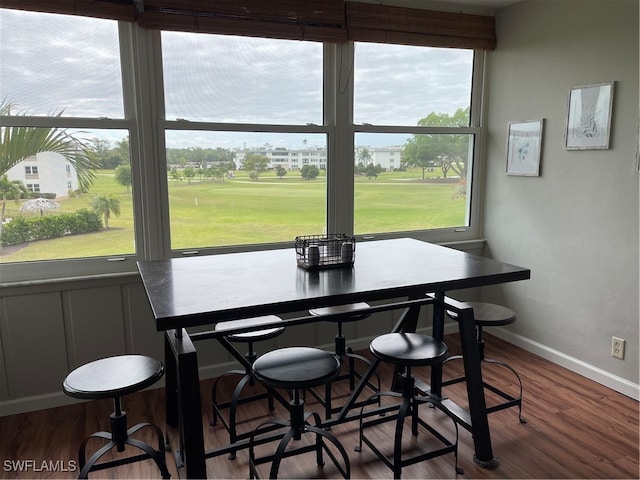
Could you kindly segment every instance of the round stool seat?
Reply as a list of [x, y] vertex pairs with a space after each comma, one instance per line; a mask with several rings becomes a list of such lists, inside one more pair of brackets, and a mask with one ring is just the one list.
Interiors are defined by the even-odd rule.
[[304, 389], [324, 384], [329, 381], [339, 373], [341, 366], [337, 357], [330, 353], [316, 348], [304, 347], [288, 347], [269, 352], [259, 357], [253, 365], [253, 372], [256, 378], [267, 385], [277, 388], [294, 389]]
[[399, 365], [410, 366], [423, 366], [441, 363], [448, 356], [448, 347], [444, 343], [429, 336], [413, 333], [389, 333], [377, 337], [371, 342], [370, 347], [371, 352], [377, 357], [386, 362]]
[[[475, 323], [481, 326], [499, 326], [511, 324], [515, 322], [517, 317], [514, 311], [501, 305], [482, 302], [465, 302], [473, 307]], [[447, 315], [456, 321], [459, 315], [452, 311], [447, 311]]]
[[[282, 322], [281, 318], [275, 315], [262, 316], [236, 320], [217, 323], [214, 328], [215, 331], [221, 331], [245, 327], [256, 326], [269, 323]], [[252, 342], [274, 338], [280, 334], [284, 329], [284, 327], [275, 327], [262, 330], [231, 334], [227, 337], [230, 341], [241, 342]]]
[[161, 378], [164, 373], [164, 365], [159, 361], [150, 357], [139, 355], [123, 355], [100, 359], [81, 366], [70, 372], [63, 382], [63, 390], [68, 396], [84, 399], [96, 399], [111, 398], [128, 394], [141, 390], [151, 385]]
[[[370, 315], [370, 313], [366, 311], [371, 306], [365, 302], [357, 302], [355, 303], [311, 309], [309, 311], [310, 315], [318, 316], [341, 313], [345, 315], [343, 316], [335, 318], [335, 321], [340, 321], [344, 322], [360, 320]], [[358, 312], [359, 310], [366, 310], [364, 312]]]

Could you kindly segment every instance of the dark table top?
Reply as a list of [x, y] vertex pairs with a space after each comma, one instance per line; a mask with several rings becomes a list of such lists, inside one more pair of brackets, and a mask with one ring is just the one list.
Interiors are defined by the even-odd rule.
[[420, 296], [427, 292], [440, 292], [529, 279], [531, 270], [413, 239], [403, 238], [363, 242], [356, 244], [354, 267], [307, 271], [297, 266], [295, 248], [192, 257], [153, 261], [139, 261], [138, 266], [159, 330], [201, 325], [252, 316], [302, 311], [311, 308], [360, 301], [371, 301], [411, 296]]

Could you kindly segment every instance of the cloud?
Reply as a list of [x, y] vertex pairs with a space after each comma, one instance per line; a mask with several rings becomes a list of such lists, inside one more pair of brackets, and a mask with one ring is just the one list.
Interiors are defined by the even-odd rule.
[[[322, 124], [323, 111], [323, 48], [321, 43], [170, 32], [162, 32], [164, 89], [167, 119], [183, 118], [194, 121], [304, 125], [308, 123]], [[0, 99], [6, 98], [35, 115], [45, 115], [63, 110], [68, 116], [123, 118], [124, 114], [117, 25], [115, 21], [0, 9]], [[473, 57], [472, 50], [444, 49], [358, 43], [356, 47], [355, 74], [355, 122], [379, 125], [416, 125], [419, 120], [432, 112], [453, 114], [456, 109], [469, 106]], [[300, 135], [234, 134], [204, 135], [191, 132], [192, 142], [221, 141], [223, 145], [197, 145], [216, 147], [239, 141], [241, 136], [252, 141], [289, 144], [300, 142]], [[179, 135], [181, 143], [189, 137]], [[326, 143], [323, 137], [316, 142]]]
[[162, 38], [167, 118], [186, 118], [204, 121], [226, 121], [242, 123], [265, 123], [301, 125], [322, 122], [322, 45], [318, 43], [260, 39], [210, 35], [188, 35], [172, 32], [164, 32]]
[[471, 78], [473, 63], [473, 51], [448, 49], [356, 43], [354, 99], [354, 122], [359, 123], [368, 123], [376, 125], [416, 125], [418, 121], [432, 112], [453, 114], [458, 108], [466, 108], [470, 105]]
[[33, 115], [45, 115], [63, 110], [65, 115], [92, 117], [123, 117], [122, 85], [120, 68], [117, 23], [106, 20], [16, 11], [3, 9], [0, 13], [0, 97], [15, 103]]

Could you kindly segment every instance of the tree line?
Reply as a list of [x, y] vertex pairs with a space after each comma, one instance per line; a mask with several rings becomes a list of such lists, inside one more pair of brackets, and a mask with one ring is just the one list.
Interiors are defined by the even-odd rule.
[[[96, 169], [115, 169], [115, 181], [129, 189], [131, 185], [130, 149], [128, 136], [112, 144], [110, 140], [102, 139], [82, 140], [69, 133], [66, 129], [23, 126], [0, 127], [0, 194], [2, 202], [0, 212], [0, 236], [7, 200], [18, 200], [29, 195], [22, 181], [8, 179], [6, 172], [23, 160], [43, 152], [56, 152], [67, 158], [76, 171], [81, 192], [88, 192], [94, 180]], [[441, 167], [445, 178], [450, 170], [466, 179], [470, 135], [466, 134], [421, 134], [412, 136], [404, 146], [402, 154], [402, 167], [411, 166], [421, 168], [424, 180], [426, 170], [433, 167]], [[190, 179], [197, 175], [224, 179], [227, 173], [235, 169], [236, 154], [232, 149], [191, 147], [187, 148], [167, 148], [167, 164], [184, 166], [180, 175]], [[444, 127], [456, 127], [469, 126], [470, 108], [457, 110], [453, 115], [432, 112], [417, 123], [421, 126]], [[382, 167], [370, 163], [371, 153], [365, 148], [359, 150], [355, 172], [376, 179]], [[119, 206], [116, 199], [106, 196], [92, 200], [92, 207], [103, 216], [107, 229], [110, 214], [119, 215]], [[269, 167], [269, 158], [256, 154], [247, 154], [242, 167], [255, 179]], [[24, 111], [15, 113], [16, 107], [4, 99], [0, 104], [0, 116], [9, 116], [25, 115]], [[304, 179], [313, 180], [319, 175], [318, 167], [305, 164], [299, 172]], [[282, 167], [275, 167], [276, 173], [281, 179], [288, 172]], [[174, 171], [169, 174], [178, 178], [178, 172]], [[57, 112], [53, 116], [61, 116], [63, 112]], [[200, 165], [196, 169], [187, 165]]]

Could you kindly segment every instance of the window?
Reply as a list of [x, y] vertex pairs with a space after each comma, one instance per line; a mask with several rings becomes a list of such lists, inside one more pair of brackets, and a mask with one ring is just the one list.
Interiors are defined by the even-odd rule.
[[476, 128], [471, 128], [471, 97], [473, 82], [474, 52], [469, 50], [360, 43], [355, 44], [354, 82], [355, 168], [354, 230], [356, 234], [366, 234], [444, 229], [464, 229], [470, 225], [471, 186]]
[[[1, 130], [26, 128], [39, 135], [56, 133], [68, 141], [61, 150], [32, 152], [0, 171], [0, 179], [24, 184], [17, 206], [9, 194], [1, 230], [21, 218], [33, 221], [86, 211], [99, 216], [99, 229], [76, 236], [68, 229], [56, 238], [4, 242], [0, 250], [3, 282], [135, 270], [135, 259], [211, 253], [290, 244], [296, 236], [332, 231], [379, 237], [407, 235], [433, 241], [467, 240], [476, 236], [473, 184], [479, 148], [479, 102], [473, 101], [482, 87], [482, 51], [349, 42], [331, 43], [147, 30], [133, 23], [0, 8], [0, 99], [4, 99], [0, 121]], [[50, 201], [45, 210], [19, 210], [26, 201], [40, 198]], [[102, 197], [103, 207], [92, 204], [95, 197]]]
[[304, 153], [326, 156], [327, 136], [323, 127], [323, 49], [320, 43], [226, 36], [162, 32], [162, 56], [166, 117], [165, 130], [171, 241], [171, 250], [187, 250], [222, 246], [293, 241], [296, 235], [321, 232], [325, 224], [326, 185], [324, 173], [317, 171], [316, 175], [301, 170], [291, 158]]
[[[91, 18], [0, 9], [0, 102], [0, 126], [3, 142], [10, 142], [13, 151], [21, 152], [2, 160], [0, 164], [0, 178], [7, 180], [1, 185], [11, 190], [3, 209], [0, 255], [3, 271], [10, 275], [9, 265], [25, 266], [33, 263], [36, 271], [38, 261], [47, 260], [64, 261], [102, 257], [102, 266], [106, 263], [104, 258], [135, 254], [133, 202], [130, 182], [118, 179], [118, 169], [130, 169], [129, 126], [125, 113], [118, 22]], [[47, 216], [47, 235], [40, 237], [38, 223], [44, 221]], [[30, 143], [20, 140], [24, 135], [36, 140]], [[55, 271], [57, 263], [50, 263], [47, 270]], [[34, 197], [42, 197], [36, 206]], [[38, 178], [38, 183], [26, 181]], [[66, 263], [63, 269], [73, 268]]]

